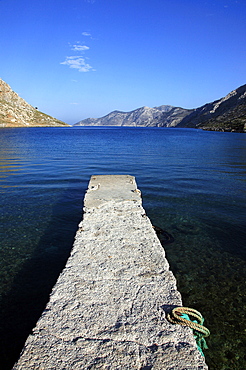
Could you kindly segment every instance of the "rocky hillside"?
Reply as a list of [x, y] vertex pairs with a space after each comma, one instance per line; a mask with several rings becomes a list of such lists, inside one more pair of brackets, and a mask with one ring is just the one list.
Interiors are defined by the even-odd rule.
[[158, 107], [151, 108], [147, 107], [143, 107], [130, 112], [114, 111], [103, 117], [98, 119], [90, 118], [83, 120], [75, 124], [75, 126], [127, 126], [160, 127], [176, 127], [199, 128], [206, 130], [229, 131], [246, 132], [246, 85], [244, 85], [231, 92], [225, 97], [195, 109], [190, 110], [182, 108], [165, 105]]
[[13, 91], [9, 85], [0, 78], [0, 127], [14, 127], [49, 126], [70, 126], [65, 123], [43, 113], [34, 108], [23, 99], [19, 95]]
[[169, 105], [162, 105], [162, 106], [151, 108], [145, 106], [135, 110], [128, 112], [114, 111], [103, 117], [97, 119], [93, 118], [89, 118], [78, 122], [73, 126], [126, 126], [149, 127], [167, 127], [176, 126], [182, 119], [194, 110], [188, 110], [186, 109], [173, 107]]
[[223, 131], [233, 131], [246, 132], [246, 85], [244, 85], [231, 92], [226, 96], [220, 99], [196, 109], [188, 116], [185, 117], [178, 125], [178, 127], [186, 127], [201, 128], [206, 130]]

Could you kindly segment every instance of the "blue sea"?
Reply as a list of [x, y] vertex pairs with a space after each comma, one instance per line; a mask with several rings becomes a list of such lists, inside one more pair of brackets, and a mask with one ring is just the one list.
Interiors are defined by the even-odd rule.
[[127, 174], [135, 176], [138, 186], [142, 193], [144, 207], [153, 224], [162, 228], [173, 236], [175, 242], [165, 245], [166, 255], [174, 274], [185, 305], [199, 310], [205, 318], [205, 324], [212, 332], [207, 341], [209, 349], [205, 351], [206, 361], [211, 369], [228, 370], [242, 370], [246, 368], [245, 310], [246, 246], [246, 134], [214, 132], [191, 129], [163, 128], [81, 127], [67, 128], [0, 128], [0, 190], [1, 196], [0, 233], [0, 368], [4, 370], [11, 369], [21, 350], [25, 341], [41, 314], [48, 300], [51, 289], [64, 266], [71, 250], [77, 226], [82, 217], [83, 198], [91, 175], [116, 174]]

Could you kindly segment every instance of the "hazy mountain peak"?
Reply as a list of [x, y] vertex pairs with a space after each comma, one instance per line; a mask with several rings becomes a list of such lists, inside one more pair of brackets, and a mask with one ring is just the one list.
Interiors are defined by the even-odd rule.
[[[180, 108], [176, 108], [169, 105], [162, 105], [162, 106], [151, 108], [147, 106], [141, 107], [129, 112], [115, 111], [112, 112], [103, 117], [97, 119], [93, 118], [82, 120], [75, 124], [75, 126], [85, 126], [89, 125], [102, 126], [126, 126], [149, 127], [169, 127], [180, 122], [183, 117], [192, 111], [186, 109]], [[174, 111], [174, 108], [178, 110]], [[171, 113], [168, 115], [169, 111]]]

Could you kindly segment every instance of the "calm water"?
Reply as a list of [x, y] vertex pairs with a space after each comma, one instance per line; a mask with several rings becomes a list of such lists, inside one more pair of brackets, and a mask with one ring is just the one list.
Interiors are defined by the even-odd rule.
[[79, 128], [21, 128], [0, 130], [0, 189], [1, 195], [0, 234], [0, 339], [2, 343], [0, 351], [0, 368], [6, 370], [11, 368], [23, 345], [26, 338], [45, 307], [50, 291], [69, 255], [78, 223], [81, 219], [83, 198], [90, 176], [94, 174], [129, 174], [135, 176], [143, 197], [143, 204], [153, 224], [162, 227], [174, 236], [175, 242], [165, 247], [168, 260], [178, 282], [178, 287], [182, 294], [184, 305], [198, 309], [204, 316], [206, 325], [212, 331], [208, 341], [209, 348], [204, 355], [211, 369], [242, 370], [246, 368], [245, 318], [246, 238], [245, 186], [246, 182], [246, 134], [206, 132], [199, 130], [148, 128]]

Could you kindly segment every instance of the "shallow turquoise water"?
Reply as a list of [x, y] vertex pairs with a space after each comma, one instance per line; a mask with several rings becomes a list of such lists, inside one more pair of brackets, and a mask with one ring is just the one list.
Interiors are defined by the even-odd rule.
[[26, 337], [31, 330], [46, 304], [49, 293], [69, 255], [77, 227], [82, 215], [83, 198], [90, 176], [94, 174], [129, 174], [135, 176], [143, 197], [143, 204], [152, 223], [165, 229], [174, 236], [175, 242], [165, 246], [167, 257], [178, 282], [184, 303], [201, 311], [211, 332], [206, 359], [211, 369], [242, 369], [246, 368], [245, 347], [245, 290], [244, 283], [246, 275], [245, 260], [246, 253], [245, 228], [246, 134], [206, 132], [198, 130], [147, 128], [21, 128], [0, 130], [0, 187], [1, 199], [0, 230], [0, 318], [1, 324], [0, 333], [2, 344], [0, 356], [3, 369], [10, 369], [22, 347]]

